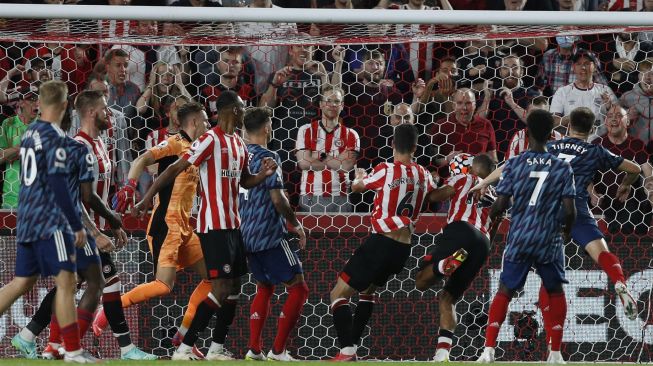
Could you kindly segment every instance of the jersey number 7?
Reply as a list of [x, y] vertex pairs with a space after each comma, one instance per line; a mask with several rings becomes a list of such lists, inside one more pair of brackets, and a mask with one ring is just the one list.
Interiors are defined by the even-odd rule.
[[529, 206], [534, 206], [536, 205], [544, 183], [549, 173], [548, 171], [533, 171], [529, 173], [529, 178], [535, 178], [538, 180], [529, 202]]

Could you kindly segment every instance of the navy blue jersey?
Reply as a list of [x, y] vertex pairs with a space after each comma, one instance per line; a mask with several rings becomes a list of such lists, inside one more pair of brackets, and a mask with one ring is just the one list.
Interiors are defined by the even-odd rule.
[[513, 196], [513, 204], [511, 210], [511, 222], [504, 259], [514, 262], [521, 262], [534, 261], [538, 263], [551, 263], [563, 244], [560, 232], [561, 228], [558, 215], [563, 197], [575, 198], [574, 178], [570, 164], [546, 152], [534, 152], [529, 150], [509, 160], [505, 165], [497, 190], [497, 196]]
[[278, 165], [277, 172], [266, 178], [264, 182], [248, 190], [241, 189], [239, 196], [239, 210], [241, 218], [241, 224], [240, 228], [247, 251], [251, 253], [278, 247], [287, 232], [285, 219], [277, 212], [272, 201], [269, 191], [273, 189], [283, 189], [281, 162], [278, 154], [256, 144], [250, 144], [247, 146], [249, 153], [249, 168], [252, 174], [256, 174], [261, 168], [262, 160], [266, 157], [273, 158]]
[[56, 202], [53, 191], [48, 185], [48, 176], [56, 174], [69, 174], [68, 159], [65, 134], [60, 128], [50, 123], [37, 120], [29, 126], [21, 140], [20, 159], [21, 170], [20, 175], [21, 189], [19, 195], [17, 223], [17, 242], [26, 243], [49, 238], [57, 230], [71, 234], [73, 233], [62, 210]]
[[68, 184], [72, 199], [77, 203], [81, 211], [80, 189], [81, 183], [88, 182], [93, 182], [95, 178], [95, 155], [88, 149], [86, 145], [66, 135], [66, 141], [69, 167]]
[[577, 209], [582, 209], [587, 206], [587, 202], [589, 195], [587, 188], [592, 181], [597, 172], [615, 169], [623, 162], [623, 158], [610, 152], [602, 146], [589, 143], [576, 138], [568, 137], [557, 141], [552, 141], [547, 144], [548, 152], [569, 163], [572, 168], [576, 185], [576, 189]]

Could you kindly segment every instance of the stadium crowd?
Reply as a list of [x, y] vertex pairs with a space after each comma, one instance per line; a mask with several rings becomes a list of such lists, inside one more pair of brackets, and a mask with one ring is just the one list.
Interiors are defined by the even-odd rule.
[[[415, 123], [420, 133], [417, 161], [446, 179], [448, 162], [458, 153], [487, 154], [497, 163], [525, 149], [523, 132], [527, 111], [533, 107], [548, 108], [556, 115], [558, 138], [564, 135], [571, 110], [579, 106], [589, 106], [597, 116], [594, 142], [638, 161], [644, 172], [633, 197], [623, 205], [613, 201], [610, 191], [617, 181], [612, 174], [596, 177], [591, 203], [618, 228], [647, 232], [653, 198], [650, 161], [653, 121], [653, 38], [650, 32], [635, 33], [506, 40], [373, 44], [362, 46], [276, 46], [200, 47], [118, 44], [114, 45], [54, 43], [3, 43], [0, 49], [0, 98], [2, 119], [0, 163], [4, 163], [2, 208], [11, 209], [17, 207], [19, 164], [16, 145], [27, 126], [37, 115], [35, 93], [40, 82], [51, 79], [66, 81], [72, 100], [81, 90], [100, 90], [106, 95], [111, 112], [112, 127], [104, 136], [116, 167], [111, 196], [125, 183], [130, 162], [146, 148], [151, 148], [176, 131], [175, 110], [183, 104], [194, 100], [204, 104], [213, 126], [217, 122], [216, 99], [225, 90], [235, 90], [249, 106], [267, 106], [273, 109], [274, 132], [271, 148], [280, 153], [287, 191], [293, 205], [306, 212], [370, 212], [372, 195], [348, 194], [353, 166], [368, 169], [392, 156], [389, 147], [393, 126], [402, 123]], [[338, 1], [307, 0], [275, 2], [286, 7], [426, 9], [625, 11], [653, 11], [653, 1], [455, 1]], [[75, 29], [90, 29], [103, 35], [148, 37], [180, 35], [194, 27], [195, 31], [206, 30], [206, 26], [147, 21], [102, 21], [95, 24], [50, 20], [38, 26], [53, 34], [75, 33]], [[245, 37], [271, 29], [278, 34], [309, 34], [313, 36], [335, 31], [331, 26], [312, 24], [270, 24], [240, 23], [228, 25], [235, 35]], [[172, 2], [170, 6], [225, 6], [277, 7], [272, 0], [179, 1]], [[47, 3], [129, 5], [166, 5], [170, 2], [108, 1], [43, 1]], [[368, 26], [370, 34], [400, 34], [414, 25]], [[139, 191], [143, 194], [152, 182], [152, 170], [139, 178]], [[80, 125], [74, 111], [72, 136]], [[344, 32], [357, 30], [341, 26]], [[17, 26], [10, 21], [2, 26]]]

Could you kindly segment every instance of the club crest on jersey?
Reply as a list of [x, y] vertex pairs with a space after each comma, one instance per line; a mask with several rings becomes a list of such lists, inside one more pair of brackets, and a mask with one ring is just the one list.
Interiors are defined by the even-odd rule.
[[230, 273], [231, 271], [231, 266], [229, 264], [225, 264], [223, 267], [223, 271], [226, 273]]
[[334, 141], [334, 145], [339, 148], [344, 146], [344, 141], [341, 139], [335, 139]]
[[195, 150], [199, 147], [200, 143], [199, 139], [198, 141], [197, 139], [196, 142], [195, 140], [191, 146], [191, 149], [194, 150]]

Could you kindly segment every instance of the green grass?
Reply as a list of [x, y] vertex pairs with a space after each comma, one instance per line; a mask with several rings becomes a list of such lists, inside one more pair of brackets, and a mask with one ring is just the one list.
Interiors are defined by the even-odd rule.
[[[163, 365], [168, 366], [183, 365], [187, 365], [191, 363], [202, 365], [202, 362], [194, 361], [172, 361], [168, 360], [148, 361], [134, 361], [106, 360], [102, 365], [115, 366], [130, 366]], [[56, 365], [61, 364], [60, 361], [36, 360], [18, 359], [0, 359], [0, 366], [7, 366]], [[258, 362], [252, 361], [236, 360], [238, 361], [221, 361], [211, 362], [215, 364], [219, 363], [222, 366], [252, 366]], [[334, 364], [326, 361], [302, 361], [292, 363], [292, 365], [299, 366], [307, 365], [314, 366], [318, 364], [326, 366]], [[507, 363], [498, 362], [493, 364], [495, 366], [514, 366], [517, 364], [531, 364], [536, 365], [542, 363], [531, 362], [525, 363], [521, 362]], [[366, 366], [371, 366], [375, 365], [379, 366], [386, 365], [390, 362], [379, 362], [363, 361]], [[597, 363], [569, 363], [574, 366], [597, 366]], [[621, 363], [600, 363], [601, 366], [620, 365], [624, 365]], [[452, 362], [459, 364], [474, 364], [471, 362]], [[405, 361], [404, 363], [417, 363]]]

